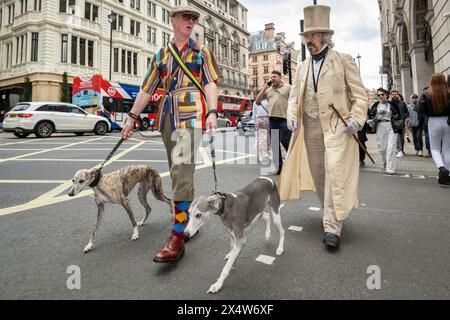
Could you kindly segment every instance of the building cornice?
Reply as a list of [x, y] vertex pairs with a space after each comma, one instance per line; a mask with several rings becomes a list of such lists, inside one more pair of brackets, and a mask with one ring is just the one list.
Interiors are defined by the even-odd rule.
[[194, 4], [200, 7], [200, 9], [201, 9], [206, 12], [214, 18], [223, 22], [231, 25], [237, 30], [242, 33], [246, 36], [250, 36], [250, 32], [246, 30], [237, 24], [236, 24], [222, 16], [218, 15], [217, 12], [206, 6], [201, 2], [194, 0], [187, 0], [192, 4]]

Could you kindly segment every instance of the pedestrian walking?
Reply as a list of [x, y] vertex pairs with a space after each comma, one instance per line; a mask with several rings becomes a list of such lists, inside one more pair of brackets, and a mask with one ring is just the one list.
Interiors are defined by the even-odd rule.
[[389, 92], [383, 88], [378, 88], [377, 93], [379, 101], [372, 106], [369, 116], [368, 124], [376, 134], [377, 140], [377, 144], [383, 163], [383, 170], [389, 175], [395, 175], [396, 165], [396, 157], [398, 137], [397, 136], [398, 132], [405, 126], [396, 100], [389, 100]]
[[[391, 90], [391, 99], [393, 103], [398, 105], [402, 120], [405, 121], [408, 117], [408, 111], [407, 106], [404, 101], [403, 97], [398, 90]], [[404, 156], [404, 152], [405, 134], [407, 130], [406, 126], [404, 123], [403, 128], [399, 128], [397, 132], [397, 153], [396, 158], [400, 158]]]
[[[201, 141], [203, 127], [208, 131], [217, 129], [217, 87], [216, 82], [222, 77], [215, 59], [208, 47], [202, 47], [190, 36], [200, 15], [197, 10], [189, 6], [175, 6], [170, 13], [170, 20], [173, 30], [173, 39], [166, 47], [159, 50], [154, 56], [145, 77], [139, 94], [129, 114], [132, 119], [136, 119], [149, 102], [152, 95], [158, 87], [162, 86], [167, 92], [162, 98], [158, 111], [158, 128], [161, 132], [168, 159], [172, 184], [172, 197], [175, 216], [170, 237], [166, 245], [154, 257], [155, 262], [165, 262], [178, 260], [184, 252], [184, 230], [189, 220], [189, 209], [194, 196], [194, 185], [195, 155]], [[122, 138], [129, 139], [133, 133], [133, 121], [127, 121], [122, 131]]]
[[272, 151], [272, 158], [275, 168], [274, 172], [268, 173], [271, 175], [279, 175], [283, 165], [283, 160], [281, 148], [282, 144], [286, 151], [288, 150], [291, 137], [291, 133], [287, 126], [287, 115], [288, 101], [291, 89], [291, 86], [283, 82], [281, 72], [274, 70], [272, 72], [270, 80], [261, 91], [256, 98], [256, 103], [259, 104], [265, 99], [267, 99], [269, 104], [269, 119], [271, 134], [270, 138]]
[[450, 178], [449, 174], [450, 164], [450, 94], [445, 76], [442, 73], [432, 74], [432, 76], [428, 90], [423, 93], [420, 99], [420, 112], [429, 117], [428, 126], [430, 141], [431, 153], [436, 166], [439, 170], [438, 175], [438, 184], [450, 185]]
[[423, 115], [418, 112], [419, 111], [418, 94], [413, 94], [410, 98], [410, 102], [408, 105], [408, 111], [409, 115], [406, 121], [409, 128], [411, 128], [411, 133], [413, 140], [415, 151], [415, 156], [423, 156], [423, 125], [424, 119]]
[[[321, 5], [304, 7], [305, 28], [301, 36], [311, 56], [298, 66], [297, 73], [289, 99], [288, 115], [288, 127], [294, 134], [279, 181], [281, 200], [286, 201], [300, 199], [302, 191], [316, 191], [323, 211], [324, 242], [327, 248], [339, 248], [341, 234], [344, 221], [358, 204], [357, 192], [359, 175], [358, 154], [358, 145], [351, 136], [362, 128], [367, 118], [368, 101], [364, 86], [359, 75], [357, 66], [353, 57], [333, 50], [334, 45], [332, 38], [334, 31], [330, 29], [330, 7]], [[346, 120], [348, 127], [344, 125], [337, 114], [329, 107], [333, 103], [336, 109]]]
[[261, 162], [265, 164], [269, 163], [271, 158], [270, 137], [270, 129], [269, 114], [268, 110], [269, 106], [268, 102], [265, 98], [259, 105], [256, 101], [253, 104], [253, 108], [252, 115], [255, 125], [256, 140], [257, 154], [258, 162]]

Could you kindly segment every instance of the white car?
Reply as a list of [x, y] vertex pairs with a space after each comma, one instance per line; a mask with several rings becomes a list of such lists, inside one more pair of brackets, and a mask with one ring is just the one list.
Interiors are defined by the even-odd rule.
[[82, 135], [87, 132], [93, 132], [98, 135], [103, 135], [110, 130], [110, 123], [106, 118], [88, 113], [73, 104], [54, 102], [23, 102], [18, 104], [10, 111], [5, 116], [3, 127], [3, 132], [13, 132], [14, 135], [20, 138], [24, 138], [33, 133], [40, 138], [49, 138], [53, 132], [72, 132], [78, 135]]

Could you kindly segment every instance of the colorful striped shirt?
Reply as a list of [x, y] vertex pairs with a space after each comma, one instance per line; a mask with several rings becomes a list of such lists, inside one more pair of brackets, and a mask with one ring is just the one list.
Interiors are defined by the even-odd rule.
[[[172, 131], [184, 128], [205, 128], [205, 117], [208, 110], [205, 99], [200, 91], [184, 72], [180, 68], [167, 93], [164, 97], [157, 115], [158, 123], [158, 129], [161, 130], [165, 113], [170, 111]], [[222, 76], [215, 59], [210, 50], [206, 47], [200, 47], [194, 39], [190, 38], [187, 44], [180, 52], [175, 45], [173, 47], [184, 62], [186, 66], [199, 81], [203, 87], [211, 82], [217, 82]], [[167, 47], [159, 50], [152, 60], [141, 87], [141, 90], [151, 95], [155, 92], [157, 88], [164, 88], [178, 65]]]

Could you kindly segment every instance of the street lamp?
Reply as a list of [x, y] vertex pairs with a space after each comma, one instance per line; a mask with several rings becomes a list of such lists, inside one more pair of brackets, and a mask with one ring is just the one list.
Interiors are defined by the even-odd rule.
[[109, 81], [111, 81], [112, 67], [112, 38], [113, 24], [116, 20], [116, 14], [115, 14], [111, 12], [108, 16], [108, 21], [110, 24], [110, 52], [109, 71]]
[[358, 52], [358, 56], [356, 57], [358, 60], [358, 65], [359, 75], [361, 75], [360, 63], [360, 59], [362, 58]]

